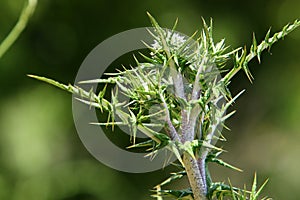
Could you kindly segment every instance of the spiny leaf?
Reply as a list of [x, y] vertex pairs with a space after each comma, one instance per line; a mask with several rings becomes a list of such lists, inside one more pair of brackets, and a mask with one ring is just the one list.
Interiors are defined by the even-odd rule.
[[[192, 193], [191, 189], [187, 189], [183, 190], [160, 190], [159, 192], [162, 197], [170, 197], [182, 200], [190, 200], [194, 199], [192, 197], [193, 193]], [[153, 197], [157, 197], [156, 195], [152, 195]], [[155, 189], [153, 192], [157, 192]]]
[[133, 140], [133, 144], [135, 144], [137, 131], [137, 119], [134, 113], [129, 109], [130, 116], [129, 120], [130, 124], [129, 122], [130, 131], [132, 135], [131, 139]]
[[147, 13], [147, 14], [153, 26], [153, 27], [157, 28], [161, 28], [160, 27], [159, 25], [153, 16], [148, 12]]
[[147, 140], [147, 141], [131, 145], [132, 146], [125, 147], [128, 149], [135, 148], [150, 147], [150, 146], [153, 147], [154, 143], [154, 141], [152, 140]]
[[[268, 178], [261, 186], [257, 191], [255, 195], [255, 199], [258, 198], [258, 197], [267, 183], [268, 183]], [[266, 198], [266, 197], [265, 196], [265, 198]]]
[[96, 101], [98, 96], [91, 91], [88, 92], [81, 88], [77, 86], [72, 86], [71, 84], [67, 85], [63, 84], [51, 79], [39, 76], [33, 75], [27, 75], [30, 77], [47, 83], [52, 85], [69, 92], [80, 96], [80, 97], [89, 99], [91, 101]]
[[84, 100], [76, 97], [75, 99], [85, 104], [90, 106], [91, 108], [91, 106], [101, 109], [102, 107], [103, 106], [99, 106], [101, 105], [95, 102]]
[[257, 53], [258, 47], [257, 46], [257, 42], [255, 37], [255, 33], [253, 33], [253, 37], [252, 41], [253, 39], [252, 44], [250, 49], [250, 53], [255, 54], [257, 54], [257, 55], [257, 58], [260, 64], [261, 61], [260, 58], [260, 54], [258, 54]]
[[139, 130], [145, 134], [147, 136], [153, 140], [157, 143], [166, 143], [170, 141], [170, 138], [164, 134], [159, 133], [150, 128], [147, 128], [149, 127], [142, 125], [144, 124], [139, 124], [138, 126], [138, 130]]
[[270, 30], [268, 30], [264, 40], [267, 44], [268, 43], [270, 36], [271, 28], [268, 29]]
[[71, 88], [66, 85], [60, 83], [51, 79], [39, 76], [33, 75], [26, 75], [28, 76], [35, 79], [48, 83], [55, 86], [59, 88], [70, 92], [73, 93], [73, 90], [69, 89]]
[[90, 80], [80, 81], [79, 84], [84, 84], [99, 83], [116, 83], [116, 81], [120, 78], [111, 77], [107, 79], [96, 79]]
[[230, 187], [230, 189], [232, 194], [231, 195], [233, 199], [234, 200], [238, 200], [236, 196], [235, 192], [232, 186], [230, 179], [228, 180]]
[[230, 107], [228, 106], [230, 106], [234, 103], [236, 99], [242, 95], [245, 91], [245, 89], [241, 91], [231, 99], [229, 99], [231, 100], [227, 102], [223, 109], [226, 110]]
[[123, 122], [106, 122], [102, 123], [98, 122], [90, 122], [89, 124], [93, 125], [106, 126], [122, 125], [128, 125]]
[[240, 57], [239, 58], [237, 53], [235, 59], [237, 64], [236, 67], [232, 68], [223, 78], [224, 83], [227, 85], [227, 83], [240, 69], [244, 69], [249, 80], [252, 80], [252, 76], [248, 68], [247, 67], [248, 62], [249, 62], [256, 56], [258, 56], [260, 60], [260, 56], [263, 51], [267, 49], [270, 49], [272, 45], [289, 34], [291, 32], [300, 26], [300, 22], [299, 20], [295, 20], [293, 24], [287, 24], [281, 31], [276, 33], [270, 39], [270, 28], [264, 40], [258, 45], [256, 45], [257, 47], [257, 51], [255, 52], [250, 52], [244, 59], [245, 50], [242, 50], [242, 56]]
[[256, 199], [255, 195], [256, 197], [256, 193], [257, 181], [257, 177], [255, 172], [254, 177], [254, 178], [251, 190], [250, 199], [251, 200], [255, 200]]
[[[208, 189], [208, 193], [207, 196], [211, 199], [215, 199], [215, 196], [216, 198], [221, 200], [225, 197], [231, 197], [234, 199], [238, 193], [238, 192], [242, 191], [244, 191], [240, 189], [232, 186], [229, 179], [229, 185], [226, 184], [222, 182], [218, 182], [212, 183]], [[237, 199], [240, 200], [242, 199]]]
[[221, 118], [222, 123], [223, 122], [229, 118], [233, 115], [234, 115], [236, 111], [234, 111], [236, 110], [232, 111], [226, 115]]
[[231, 169], [241, 172], [244, 171], [236, 167], [233, 167], [235, 166], [229, 164], [218, 158], [212, 158], [208, 160], [207, 161], [216, 163], [220, 165], [228, 168]]
[[163, 186], [172, 182], [176, 180], [180, 179], [185, 176], [186, 176], [186, 172], [184, 171], [179, 171], [181, 172], [172, 173], [172, 175], [161, 183], [154, 187], [155, 188]]

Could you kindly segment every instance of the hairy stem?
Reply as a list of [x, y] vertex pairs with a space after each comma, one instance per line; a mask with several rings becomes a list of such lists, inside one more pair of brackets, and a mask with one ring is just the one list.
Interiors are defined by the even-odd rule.
[[170, 113], [166, 102], [163, 96], [164, 95], [160, 93], [160, 96], [161, 100], [163, 103], [165, 110], [166, 116], [166, 120], [169, 128], [170, 134], [171, 139], [174, 141], [180, 141], [180, 138], [174, 126], [171, 121]]
[[194, 198], [196, 200], [207, 200], [206, 193], [207, 195], [207, 188], [206, 184], [205, 177], [202, 177], [201, 172], [199, 168], [198, 162], [188, 154], [186, 153], [184, 153], [183, 157], [183, 161], [188, 178], [193, 192]]

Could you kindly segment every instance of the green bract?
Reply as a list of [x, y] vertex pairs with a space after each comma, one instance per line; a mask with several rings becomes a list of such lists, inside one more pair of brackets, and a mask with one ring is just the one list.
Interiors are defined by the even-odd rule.
[[[223, 161], [218, 156], [224, 151], [215, 145], [216, 140], [226, 140], [221, 134], [221, 128], [224, 127], [224, 123], [234, 112], [226, 113], [226, 111], [243, 92], [231, 96], [228, 86], [232, 77], [242, 69], [251, 82], [253, 78], [247, 66], [249, 61], [256, 57], [260, 60], [261, 53], [300, 25], [298, 20], [286, 26], [279, 32], [270, 37], [270, 29], [263, 41], [259, 45], [253, 34], [253, 43], [248, 53], [245, 47], [229, 51], [224, 39], [217, 43], [213, 41], [212, 19], [208, 26], [203, 19], [203, 28], [198, 38], [196, 33], [190, 38], [185, 37], [175, 31], [176, 23], [172, 31], [161, 28], [153, 17], [149, 14], [150, 19], [155, 30], [152, 34], [154, 39], [152, 44], [145, 44], [152, 53], [143, 56], [146, 61], [141, 62], [136, 59], [135, 67], [126, 68], [118, 73], [107, 74], [111, 76], [107, 79], [87, 80], [79, 84], [97, 83], [102, 84], [112, 84], [116, 86], [111, 92], [111, 99], [105, 99], [106, 87], [96, 94], [91, 91], [86, 91], [77, 86], [65, 85], [46, 78], [30, 75], [31, 77], [41, 80], [78, 95], [78, 100], [88, 105], [98, 108], [103, 112], [108, 112], [108, 118], [106, 123], [92, 123], [98, 125], [112, 126], [119, 125], [129, 126], [132, 137], [132, 147], [150, 147], [152, 151], [149, 155], [154, 156], [159, 152], [158, 150], [165, 148], [173, 152], [179, 161], [179, 171], [172, 174], [170, 178], [155, 187], [155, 198], [160, 199], [164, 197], [173, 197], [177, 199], [222, 199], [226, 197], [234, 199], [257, 199], [262, 187], [256, 191], [256, 175], [251, 192], [218, 182], [213, 182], [210, 177], [207, 163], [212, 162], [235, 170], [239, 169]], [[164, 185], [187, 175], [192, 188], [180, 190], [161, 190]], [[136, 144], [136, 136], [138, 129], [151, 139], [145, 142]], [[125, 95], [128, 101], [120, 101], [120, 95]], [[229, 67], [226, 65], [231, 58], [233, 66]], [[161, 108], [151, 112], [154, 106]]]

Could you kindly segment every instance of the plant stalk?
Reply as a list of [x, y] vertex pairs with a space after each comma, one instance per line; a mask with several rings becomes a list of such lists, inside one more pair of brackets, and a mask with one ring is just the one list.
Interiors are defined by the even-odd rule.
[[22, 32], [25, 28], [30, 18], [34, 12], [37, 4], [37, 0], [28, 0], [28, 1], [27, 5], [25, 5], [16, 24], [7, 36], [0, 45], [0, 59], [7, 51], [17, 39]]
[[205, 177], [202, 177], [198, 164], [196, 159], [190, 156], [189, 154], [185, 153], [184, 153], [183, 157], [183, 161], [186, 172], [192, 189], [194, 197], [194, 200], [207, 200], [206, 194], [207, 194], [206, 184]]

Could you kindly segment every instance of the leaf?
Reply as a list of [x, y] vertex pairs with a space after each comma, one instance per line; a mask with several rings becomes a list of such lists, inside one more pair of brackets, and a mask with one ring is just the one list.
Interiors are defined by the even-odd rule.
[[[158, 191], [160, 194], [160, 196], [165, 197], [170, 197], [182, 200], [191, 200], [193, 199], [192, 196], [193, 193], [192, 193], [191, 189], [187, 189], [183, 190], [162, 190]], [[153, 197], [157, 197], [157, 195], [152, 195]], [[158, 192], [155, 190], [153, 190], [153, 192]]]
[[90, 106], [91, 108], [92, 106], [100, 109], [102, 108], [98, 103], [85, 100], [78, 98], [74, 98], [77, 100], [85, 104]]
[[300, 26], [300, 22], [299, 20], [295, 20], [293, 24], [287, 24], [281, 31], [276, 33], [270, 38], [270, 29], [269, 29], [265, 38], [259, 45], [254, 45], [252, 46], [257, 46], [257, 51], [255, 52], [250, 52], [245, 58], [245, 50], [246, 49], [242, 50], [242, 55], [243, 56], [239, 57], [237, 52], [235, 59], [237, 65], [228, 72], [222, 79], [226, 86], [230, 80], [240, 69], [244, 69], [245, 72], [249, 80], [252, 81], [252, 76], [248, 68], [248, 64], [256, 55], [260, 61], [260, 56], [263, 51], [267, 49], [270, 49], [272, 45], [289, 34], [291, 32]]
[[153, 16], [152, 16], [148, 11], [147, 14], [153, 26], [154, 27], [160, 29], [161, 29], [159, 25]]
[[233, 200], [238, 200], [235, 194], [235, 192], [230, 181], [231, 180], [227, 180], [229, 181], [230, 188], [232, 195]]
[[179, 142], [179, 149], [184, 152], [188, 153], [193, 159], [197, 159], [195, 157], [194, 150], [194, 146], [192, 142], [191, 141], [187, 141], [183, 144], [180, 144]]
[[136, 148], [151, 147], [149, 146], [153, 147], [154, 143], [154, 141], [152, 140], [147, 140], [147, 141], [131, 145], [131, 146], [126, 147], [127, 149]]
[[208, 159], [207, 162], [211, 162], [216, 163], [227, 168], [232, 169], [240, 172], [244, 171], [236, 167], [233, 167], [235, 166], [229, 164], [218, 158], [210, 158], [212, 159]]
[[201, 141], [202, 145], [202, 147], [203, 147], [215, 150], [220, 151], [224, 152], [222, 151], [226, 151], [213, 145], [205, 141]]
[[177, 142], [170, 142], [168, 146], [166, 147], [169, 148], [172, 153], [174, 154], [181, 164], [183, 167], [184, 165], [184, 164], [181, 157], [181, 153], [178, 148], [176, 144], [175, 143]]
[[241, 94], [243, 94], [245, 91], [245, 89], [241, 91], [227, 102], [224, 108], [224, 111], [228, 109], [230, 105], [232, 105], [239, 96], [240, 98]]
[[251, 47], [250, 52], [254, 54], [257, 54], [257, 55], [258, 60], [260, 64], [261, 61], [260, 56], [260, 54], [258, 54], [257, 53], [257, 48], [258, 50], [257, 43], [255, 36], [255, 33], [253, 33], [253, 41]]
[[66, 85], [60, 83], [51, 79], [39, 76], [33, 75], [29, 75], [28, 73], [27, 77], [28, 76], [35, 79], [48, 83], [55, 86], [59, 88], [70, 92], [73, 93], [73, 90], [69, 89], [72, 87], [69, 87]]
[[163, 146], [166, 146], [170, 141], [171, 143], [171, 140], [167, 135], [157, 132], [152, 129], [147, 127], [148, 126], [144, 126], [144, 124], [139, 124], [138, 126], [138, 130], [139, 130], [145, 134], [147, 136], [157, 143]]
[[256, 191], [257, 181], [256, 172], [254, 175], [254, 178], [251, 190], [250, 199], [251, 200], [255, 200], [256, 199], [255, 195], [256, 197]]
[[129, 109], [128, 109], [130, 114], [129, 121], [129, 125], [128, 123], [132, 137], [130, 138], [133, 140], [133, 144], [135, 144], [137, 131], [137, 119], [135, 114]]
[[258, 197], [267, 183], [268, 183], [268, 179], [267, 179], [258, 190], [256, 193], [255, 197], [258, 198]]
[[[208, 194], [206, 195], [210, 198], [208, 199], [215, 199], [215, 197], [222, 200], [225, 196], [233, 198], [233, 200], [235, 199], [238, 192], [242, 191], [244, 191], [240, 189], [232, 186], [229, 179], [229, 185], [225, 184], [222, 182], [218, 182], [212, 183], [208, 189]], [[237, 199], [240, 200], [242, 199]]]
[[118, 78], [112, 77], [111, 77], [107, 79], [96, 79], [90, 80], [80, 81], [79, 84], [85, 84], [100, 83], [109, 83], [113, 84], [117, 82], [118, 80]]
[[223, 117], [221, 119], [222, 122], [226, 121], [225, 120], [229, 118], [234, 114], [235, 114], [236, 111], [235, 110], [229, 113]]
[[165, 180], [161, 183], [154, 187], [155, 188], [163, 186], [172, 182], [176, 180], [180, 179], [185, 176], [186, 176], [186, 174], [185, 169], [184, 171], [176, 172], [177, 173], [172, 173], [170, 177]]
[[121, 125], [128, 125], [122, 122], [106, 122], [102, 123], [96, 122], [90, 122], [91, 125], [108, 126]]

